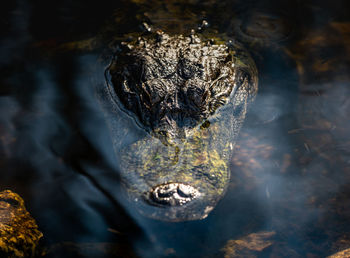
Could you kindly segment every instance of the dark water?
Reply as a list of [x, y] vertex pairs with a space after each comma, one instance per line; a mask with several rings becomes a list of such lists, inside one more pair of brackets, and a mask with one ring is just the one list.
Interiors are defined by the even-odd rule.
[[[10, 189], [20, 194], [25, 200], [28, 209], [36, 219], [49, 247], [61, 242], [71, 242], [75, 245], [90, 244], [91, 248], [81, 252], [81, 256], [108, 257], [114, 254], [145, 257], [240, 257], [229, 252], [228, 241], [243, 238], [248, 235], [265, 231], [274, 233], [271, 246], [260, 251], [251, 251], [258, 257], [323, 257], [350, 247], [350, 38], [350, 7], [348, 1], [169, 1], [165, 2], [149, 1], [23, 1], [11, 1], [1, 8], [1, 31], [0, 64], [1, 68], [0, 109], [0, 164], [1, 172], [0, 189]], [[187, 33], [198, 26], [204, 18], [208, 21], [213, 31], [244, 43], [252, 55], [259, 69], [259, 94], [245, 121], [231, 165], [232, 179], [226, 195], [206, 220], [180, 223], [168, 223], [150, 220], [139, 215], [123, 201], [113, 148], [99, 98], [99, 92], [104, 82], [103, 71], [118, 41], [142, 30], [140, 25], [145, 21], [157, 28], [174, 33]], [[57, 246], [50, 251], [51, 256], [66, 257], [69, 251], [74, 258], [78, 254], [65, 246]], [[99, 253], [102, 243], [111, 243]]]

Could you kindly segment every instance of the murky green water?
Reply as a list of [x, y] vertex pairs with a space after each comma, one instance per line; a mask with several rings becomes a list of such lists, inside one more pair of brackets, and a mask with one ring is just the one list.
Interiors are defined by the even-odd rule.
[[[350, 247], [350, 101], [349, 75], [350, 61], [350, 5], [345, 1], [136, 1], [63, 1], [55, 3], [34, 1], [14, 1], [1, 9], [1, 28], [0, 147], [1, 189], [10, 189], [20, 194], [43, 232], [52, 257], [79, 257], [109, 257], [128, 256], [149, 257], [245, 257], [252, 255], [259, 257], [324, 257]], [[243, 43], [251, 53], [259, 69], [259, 93], [246, 118], [231, 164], [231, 180], [228, 192], [208, 218], [200, 221], [169, 223], [143, 218], [123, 201], [117, 164], [105, 119], [99, 100], [99, 91], [104, 83], [104, 71], [118, 42], [142, 30], [141, 26], [144, 21], [156, 28], [172, 33], [188, 33], [199, 26], [204, 18], [213, 32]], [[130, 141], [139, 136], [138, 132], [130, 129]]]

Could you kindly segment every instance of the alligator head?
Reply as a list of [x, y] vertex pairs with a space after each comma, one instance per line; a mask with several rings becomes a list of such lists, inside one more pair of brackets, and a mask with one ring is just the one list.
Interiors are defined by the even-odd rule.
[[136, 202], [139, 212], [153, 218], [170, 221], [204, 219], [224, 194], [228, 184], [230, 176], [228, 165], [238, 132], [245, 117], [248, 103], [253, 99], [257, 91], [257, 73], [254, 63], [247, 52], [241, 47], [235, 44], [228, 45], [217, 43], [213, 40], [204, 40], [194, 34], [187, 37], [182, 35], [171, 36], [159, 31], [149, 36], [140, 37], [135, 41], [124, 43], [107, 70], [108, 90], [112, 101], [136, 120], [140, 128], [147, 132], [143, 138], [126, 145], [120, 144], [122, 137], [114, 130], [112, 134], [115, 150], [121, 165], [121, 175], [131, 200]]

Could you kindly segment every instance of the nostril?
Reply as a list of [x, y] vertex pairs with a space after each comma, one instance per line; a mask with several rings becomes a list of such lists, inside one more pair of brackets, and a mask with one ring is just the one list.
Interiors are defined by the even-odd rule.
[[178, 192], [179, 196], [184, 197], [186, 198], [191, 197], [196, 195], [196, 189], [195, 189], [192, 187], [188, 185], [180, 184], [177, 189], [177, 194]]
[[171, 197], [176, 191], [177, 190], [175, 185], [171, 184], [167, 185], [163, 185], [161, 188], [160, 186], [155, 189], [154, 193], [159, 197], [164, 198]]
[[190, 202], [195, 199], [200, 195], [199, 191], [192, 186], [180, 183], [170, 183], [166, 184], [160, 185], [152, 189], [151, 192], [147, 194], [152, 202], [158, 204], [170, 206], [176, 206], [183, 205]]

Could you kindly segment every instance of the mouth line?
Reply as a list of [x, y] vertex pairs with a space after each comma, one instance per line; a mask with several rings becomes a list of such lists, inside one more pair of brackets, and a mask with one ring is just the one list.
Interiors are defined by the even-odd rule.
[[153, 187], [151, 191], [144, 193], [144, 198], [145, 196], [146, 201], [152, 205], [162, 207], [175, 207], [182, 206], [189, 203], [198, 198], [202, 194], [198, 190], [190, 185], [182, 183], [166, 183]]

